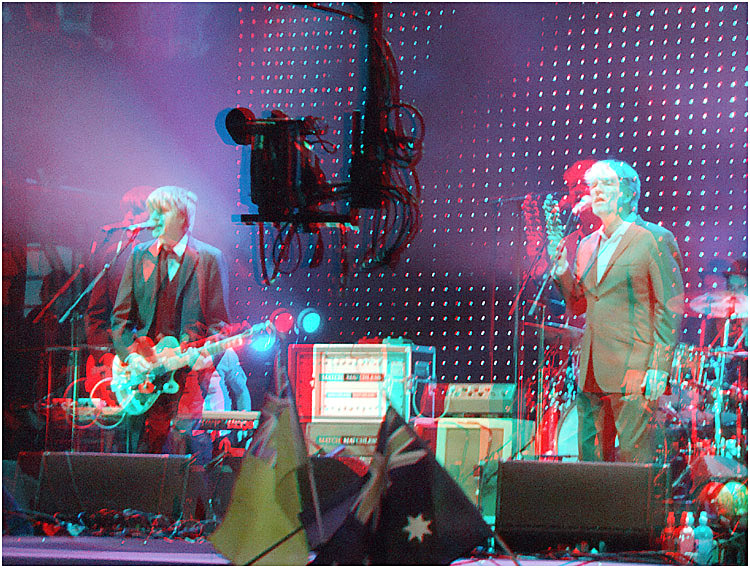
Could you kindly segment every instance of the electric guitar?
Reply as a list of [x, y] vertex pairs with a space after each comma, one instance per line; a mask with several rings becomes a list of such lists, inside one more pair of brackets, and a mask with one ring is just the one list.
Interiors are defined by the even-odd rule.
[[102, 355], [89, 354], [85, 363], [86, 373], [84, 380], [84, 387], [91, 398], [103, 400], [107, 406], [118, 406], [116, 398], [110, 387], [112, 376], [112, 366], [115, 355], [106, 351]]
[[149, 371], [139, 373], [129, 369], [128, 364], [115, 355], [112, 364], [112, 375], [111, 387], [124, 414], [139, 415], [147, 411], [155, 402], [161, 394], [176, 394], [180, 387], [174, 379], [175, 371], [192, 364], [201, 356], [212, 356], [239, 345], [261, 334], [275, 334], [275, 328], [269, 320], [258, 324], [243, 332], [214, 342], [207, 342], [199, 347], [182, 346], [175, 337], [164, 337], [153, 348], [154, 355], [147, 358], [152, 365]]
[[534, 279], [542, 277], [547, 268], [547, 264], [541, 254], [544, 248], [546, 236], [544, 231], [537, 199], [531, 194], [527, 194], [522, 203], [521, 207], [524, 218], [524, 226], [526, 233], [526, 257], [534, 260], [529, 269], [530, 275]]
[[560, 218], [559, 202], [549, 193], [546, 197], [542, 207], [545, 215], [545, 221], [548, 244], [548, 254], [554, 263], [558, 253], [557, 248], [564, 236], [564, 230]]

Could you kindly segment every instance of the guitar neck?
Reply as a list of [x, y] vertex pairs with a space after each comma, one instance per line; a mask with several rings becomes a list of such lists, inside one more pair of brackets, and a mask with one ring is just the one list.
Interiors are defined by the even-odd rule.
[[241, 344], [247, 334], [243, 333], [226, 338], [209, 344], [205, 344], [198, 348], [201, 352], [207, 355], [212, 356], [216, 355], [235, 345]]
[[263, 323], [257, 324], [243, 332], [214, 342], [208, 342], [201, 346], [193, 347], [204, 354], [211, 356], [216, 355], [232, 347], [240, 345], [245, 341], [261, 333], [271, 333], [274, 328], [268, 321]]

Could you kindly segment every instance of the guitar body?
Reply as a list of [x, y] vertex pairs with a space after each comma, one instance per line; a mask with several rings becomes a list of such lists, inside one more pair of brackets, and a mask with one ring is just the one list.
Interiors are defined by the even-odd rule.
[[145, 413], [155, 402], [161, 394], [173, 394], [178, 392], [179, 386], [174, 379], [174, 372], [183, 366], [179, 342], [175, 337], [164, 337], [153, 349], [158, 365], [151, 371], [144, 374], [133, 373], [129, 370], [127, 365], [115, 354], [112, 364], [112, 378], [111, 387], [123, 412], [130, 415], [139, 415]]
[[244, 342], [260, 334], [270, 335], [277, 333], [271, 322], [267, 321], [256, 325], [242, 333], [213, 342], [207, 342], [199, 347], [182, 346], [175, 337], [165, 337], [155, 346], [145, 345], [151, 341], [141, 341], [138, 350], [152, 365], [152, 369], [145, 373], [132, 372], [125, 363], [115, 355], [113, 359], [111, 389], [115, 395], [123, 413], [133, 415], [143, 414], [152, 406], [161, 394], [176, 394], [179, 390], [179, 385], [174, 379], [175, 372], [194, 363], [201, 356], [213, 356], [227, 349], [239, 346]]

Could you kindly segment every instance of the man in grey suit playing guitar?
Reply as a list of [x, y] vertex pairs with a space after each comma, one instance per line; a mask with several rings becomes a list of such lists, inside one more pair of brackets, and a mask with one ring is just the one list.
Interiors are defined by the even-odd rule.
[[[197, 200], [194, 193], [180, 187], [164, 186], [152, 191], [147, 200], [150, 226], [154, 240], [136, 245], [126, 264], [111, 317], [112, 338], [117, 356], [132, 387], [133, 406], [143, 403], [144, 411], [134, 415], [131, 424], [131, 445], [150, 453], [169, 451], [167, 444], [172, 420], [177, 414], [179, 399], [175, 392], [199, 388], [203, 392], [212, 369], [210, 358], [202, 357], [196, 349], [184, 356], [178, 347], [180, 343], [199, 341], [220, 332], [226, 327], [228, 320], [225, 298], [227, 277], [227, 267], [222, 254], [218, 249], [196, 239], [191, 235]], [[193, 410], [198, 417], [201, 410], [199, 403]]]
[[[683, 301], [682, 260], [675, 238], [666, 228], [645, 221], [637, 214], [640, 195], [640, 178], [631, 166], [619, 160], [603, 160], [594, 163], [585, 175], [592, 211], [602, 222], [602, 226], [580, 242], [571, 266], [560, 234], [550, 237], [548, 251], [553, 260], [552, 275], [563, 294], [567, 306], [575, 315], [586, 314], [586, 324], [581, 346], [577, 409], [579, 425], [579, 459], [586, 461], [625, 461], [648, 463], [655, 457], [648, 425], [658, 399], [664, 392], [668, 381], [674, 347], [677, 341]], [[615, 452], [615, 436], [619, 437], [619, 454]]]

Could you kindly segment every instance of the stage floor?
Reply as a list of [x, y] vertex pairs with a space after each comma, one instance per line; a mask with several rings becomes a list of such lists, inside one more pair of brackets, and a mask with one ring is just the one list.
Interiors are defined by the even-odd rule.
[[[120, 538], [116, 537], [72, 537], [2, 536], [2, 565], [48, 565], [71, 566], [110, 565], [139, 565], [206, 566], [229, 565], [229, 561], [214, 550], [210, 542], [189, 542], [184, 540]], [[610, 556], [600, 559], [594, 559], [590, 556], [582, 558], [565, 558], [551, 559], [525, 555], [517, 557], [517, 564], [523, 566], [574, 566], [595, 564], [601, 566], [654, 566], [655, 562], [620, 561]], [[512, 566], [516, 563], [508, 556], [461, 559], [454, 561], [452, 566]]]
[[29, 536], [25, 537], [3, 536], [2, 545], [2, 565], [202, 565], [228, 565], [229, 561], [215, 551], [211, 542], [190, 542], [183, 540], [119, 538], [115, 537], [47, 537]]

